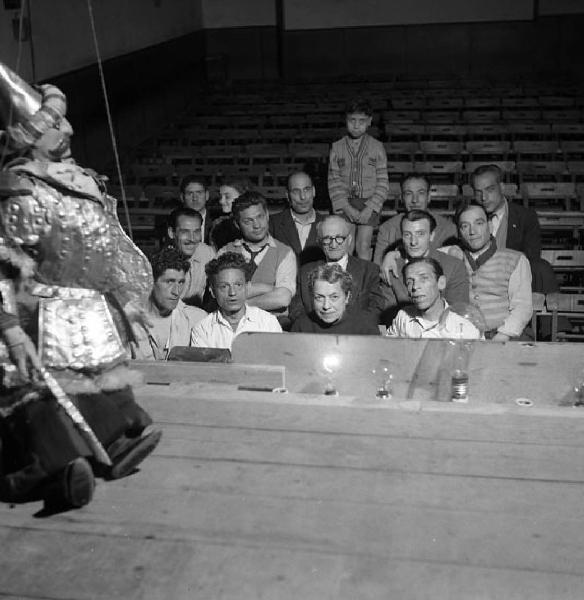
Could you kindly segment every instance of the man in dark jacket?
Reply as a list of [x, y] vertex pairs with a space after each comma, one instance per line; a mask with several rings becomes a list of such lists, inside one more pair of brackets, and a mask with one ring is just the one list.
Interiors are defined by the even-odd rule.
[[321, 251], [317, 241], [317, 224], [324, 218], [314, 210], [315, 187], [309, 175], [301, 171], [291, 173], [288, 179], [287, 194], [289, 208], [270, 217], [269, 231], [274, 238], [291, 247], [298, 258], [300, 265], [317, 260], [321, 257]]

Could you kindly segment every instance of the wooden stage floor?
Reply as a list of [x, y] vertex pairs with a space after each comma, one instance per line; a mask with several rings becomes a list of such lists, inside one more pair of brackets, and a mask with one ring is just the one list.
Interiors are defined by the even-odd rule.
[[[203, 381], [204, 366], [181, 365], [184, 375], [168, 385], [160, 384], [176, 366], [163, 364], [145, 366], [151, 384], [137, 389], [140, 401], [165, 431], [160, 446], [135, 474], [123, 480], [98, 484], [94, 501], [82, 509], [43, 518], [36, 515], [42, 505], [0, 506], [1, 542], [0, 597], [12, 599], [123, 600], [372, 599], [582, 599], [584, 595], [584, 409], [557, 405], [524, 407], [511, 403], [470, 402], [467, 406], [412, 397], [378, 401], [373, 395], [348, 393], [335, 398], [315, 393], [276, 393], [236, 389], [242, 365], [207, 365], [213, 383]], [[256, 379], [269, 379], [275, 371], [259, 369]]]

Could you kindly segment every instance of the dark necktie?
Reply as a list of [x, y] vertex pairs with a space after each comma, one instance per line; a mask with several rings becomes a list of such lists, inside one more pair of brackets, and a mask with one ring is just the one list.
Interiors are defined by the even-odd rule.
[[258, 265], [256, 264], [255, 259], [265, 248], [269, 246], [269, 242], [265, 244], [255, 251], [251, 249], [247, 243], [243, 243], [242, 245], [245, 250], [251, 255], [249, 260], [250, 264], [250, 276], [253, 276], [256, 270]]

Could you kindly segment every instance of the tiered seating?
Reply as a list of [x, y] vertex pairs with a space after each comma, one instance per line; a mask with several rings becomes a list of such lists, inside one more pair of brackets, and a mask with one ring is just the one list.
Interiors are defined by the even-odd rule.
[[286, 178], [291, 171], [304, 167], [314, 176], [320, 202], [326, 202], [326, 171], [330, 143], [344, 133], [343, 110], [346, 100], [360, 93], [371, 99], [376, 111], [372, 133], [385, 142], [391, 191], [383, 213], [388, 217], [398, 209], [399, 179], [415, 170], [428, 174], [434, 184], [431, 192], [435, 208], [450, 212], [462, 197], [473, 194], [468, 185], [470, 174], [479, 164], [496, 163], [504, 171], [508, 197], [538, 210], [546, 246], [551, 249], [582, 247], [584, 224], [584, 95], [581, 87], [563, 83], [556, 85], [534, 85], [522, 82], [505, 85], [485, 81], [427, 80], [393, 80], [387, 81], [273, 85], [242, 82], [234, 93], [223, 92], [198, 99], [196, 107], [140, 146], [128, 164], [126, 179], [134, 187], [129, 195], [132, 210], [164, 211], [176, 194], [175, 190], [181, 177], [192, 172], [205, 178], [213, 192], [226, 177], [247, 177], [276, 205], [284, 199]]

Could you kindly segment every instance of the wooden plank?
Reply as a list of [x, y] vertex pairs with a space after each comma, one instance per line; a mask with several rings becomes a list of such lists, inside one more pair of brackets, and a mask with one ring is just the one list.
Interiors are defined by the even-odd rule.
[[[257, 450], [257, 440], [246, 437], [248, 432], [208, 430], [210, 455], [206, 460], [193, 459], [190, 446], [181, 444], [189, 428], [165, 428], [166, 438], [154, 457], [132, 478], [99, 486], [96, 501], [84, 510], [46, 520], [31, 520], [24, 507], [5, 511], [21, 519], [20, 528], [0, 529], [0, 537], [12, 553], [4, 558], [0, 586], [17, 597], [131, 598], [252, 597], [270, 592], [279, 598], [340, 598], [423, 597], [438, 584], [447, 597], [520, 598], [529, 589], [532, 598], [569, 597], [583, 584], [581, 485], [500, 478], [496, 481], [479, 477], [456, 478], [367, 467], [357, 450], [382, 464], [386, 455], [378, 456], [374, 439], [368, 451], [357, 442], [352, 445], [323, 432], [323, 422], [303, 409], [308, 423], [311, 416], [318, 436], [329, 448], [329, 463], [320, 467], [294, 463], [290, 450], [322, 461], [319, 449], [294, 439], [284, 448], [276, 438]], [[409, 455], [445, 468], [454, 455], [483, 459], [483, 451], [470, 449], [449, 453], [427, 440], [428, 449], [415, 448], [403, 437], [393, 461]], [[264, 460], [242, 461], [234, 440], [242, 435]], [[215, 401], [201, 404], [191, 397], [192, 409], [201, 415], [215, 406], [228, 415], [231, 407]], [[35, 581], [22, 577], [33, 559], [37, 567]], [[483, 426], [478, 421], [466, 431], [468, 439]], [[271, 462], [275, 449], [284, 457], [284, 465]], [[167, 406], [158, 403], [156, 418], [168, 415]], [[506, 461], [506, 449], [496, 452], [500, 465]], [[244, 407], [252, 419], [256, 406], [252, 403]], [[526, 451], [525, 461], [540, 462]], [[561, 452], [556, 458], [566, 461], [569, 452]]]
[[[380, 359], [389, 360], [396, 398], [404, 399], [445, 401], [449, 399], [449, 373], [452, 345], [449, 341], [395, 339], [366, 336], [336, 336], [288, 333], [284, 334], [244, 334], [236, 338], [233, 348], [234, 363], [283, 364], [287, 366], [286, 384], [289, 390], [307, 393], [323, 393], [327, 375], [323, 368], [323, 357], [333, 355], [338, 358], [339, 368], [334, 377], [339, 391], [343, 394], [374, 398], [375, 382], [371, 372]], [[472, 400], [474, 404], [508, 405], [521, 397], [529, 398], [537, 407], [552, 407], [568, 402], [574, 377], [581, 367], [580, 347], [557, 344], [540, 344], [516, 342], [500, 343], [483, 341], [471, 343], [473, 348], [469, 370]], [[549, 364], [554, 364], [553, 377], [549, 372]], [[286, 335], [286, 342], [282, 344], [281, 335]]]
[[179, 382], [193, 384], [208, 383], [219, 384], [240, 385], [261, 390], [268, 390], [285, 387], [284, 375], [285, 371], [284, 366], [268, 365], [250, 365], [234, 364], [228, 365], [221, 363], [174, 362], [164, 361], [157, 362], [149, 361], [132, 361], [132, 367], [144, 374], [144, 384], [163, 386]]
[[[269, 598], [318, 600], [395, 598], [580, 599], [584, 585], [584, 502], [584, 410], [557, 405], [564, 379], [581, 358], [573, 345], [476, 344], [472, 357], [471, 384], [475, 393], [468, 406], [435, 401], [437, 372], [445, 346], [422, 341], [320, 336], [287, 336], [284, 346], [281, 337], [256, 334], [244, 344], [246, 361], [257, 357], [258, 364], [143, 363], [136, 366], [167, 385], [136, 386], [135, 395], [165, 432], [161, 443], [136, 474], [116, 482], [99, 482], [94, 501], [83, 509], [42, 519], [34, 516], [40, 505], [0, 506], [0, 542], [5, 550], [0, 561], [0, 596], [10, 598], [172, 600]], [[338, 352], [343, 359], [342, 391], [357, 390], [337, 397], [309, 394], [237, 391], [242, 378], [273, 378], [285, 363], [290, 387], [303, 387], [324, 352]], [[382, 356], [397, 366], [398, 392], [394, 400], [375, 399], [369, 369]], [[518, 390], [538, 400], [533, 408], [521, 408], [512, 401]], [[271, 370], [264, 365], [266, 353], [272, 358]]]

